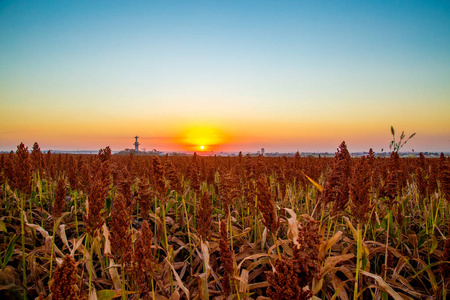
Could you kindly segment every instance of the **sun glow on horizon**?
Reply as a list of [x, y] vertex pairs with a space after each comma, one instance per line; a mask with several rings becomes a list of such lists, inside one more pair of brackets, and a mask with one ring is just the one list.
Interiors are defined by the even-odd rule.
[[177, 144], [181, 145], [185, 150], [194, 151], [214, 151], [219, 147], [227, 143], [228, 139], [226, 134], [225, 134], [220, 130], [215, 127], [208, 125], [196, 125], [186, 128], [188, 129], [184, 130], [176, 140]]

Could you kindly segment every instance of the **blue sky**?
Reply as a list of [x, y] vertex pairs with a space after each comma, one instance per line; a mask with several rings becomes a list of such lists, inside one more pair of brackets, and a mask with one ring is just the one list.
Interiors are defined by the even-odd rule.
[[389, 144], [389, 125], [418, 135], [410, 142], [416, 149], [445, 151], [450, 149], [450, 1], [133, 1], [1, 1], [0, 6], [0, 103], [2, 107], [0, 126], [0, 148], [7, 150], [22, 142], [42, 141], [47, 148], [102, 147], [108, 142], [119, 149], [129, 144], [127, 137], [137, 134], [147, 137], [161, 149], [176, 150], [182, 148], [175, 139], [187, 128], [194, 126], [212, 127], [228, 136], [222, 149], [244, 150], [265, 145], [268, 150], [333, 150], [345, 139], [351, 150], [366, 150], [371, 147], [380, 148]]

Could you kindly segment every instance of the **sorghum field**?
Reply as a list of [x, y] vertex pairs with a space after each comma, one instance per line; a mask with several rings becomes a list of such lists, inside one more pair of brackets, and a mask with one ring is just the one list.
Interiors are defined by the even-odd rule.
[[120, 156], [112, 155], [109, 148], [101, 149], [97, 155], [73, 155], [42, 153], [37, 142], [31, 150], [20, 144], [16, 151], [0, 157], [0, 264], [0, 298], [8, 299], [318, 299], [445, 299], [449, 293], [450, 277], [449, 203], [450, 199], [450, 163], [448, 158], [401, 158], [395, 150], [389, 158], [376, 158], [371, 150], [365, 158], [351, 158], [344, 142], [339, 146], [334, 158], [241, 156], [237, 157]]

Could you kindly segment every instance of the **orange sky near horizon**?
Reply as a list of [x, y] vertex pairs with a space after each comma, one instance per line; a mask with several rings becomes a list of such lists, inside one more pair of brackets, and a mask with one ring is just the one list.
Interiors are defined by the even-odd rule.
[[[10, 127], [11, 131], [0, 131], [1, 150], [13, 150], [22, 141], [30, 148], [35, 141], [41, 145], [41, 149], [66, 150], [96, 150], [109, 146], [116, 152], [128, 148], [133, 148], [134, 136], [139, 135], [140, 149], [167, 151], [186, 151], [212, 153], [231, 151], [255, 152], [263, 147], [269, 152], [303, 152], [324, 151], [333, 152], [344, 139], [351, 151], [367, 151], [372, 147], [377, 153], [383, 149], [387, 152], [390, 139], [390, 123], [382, 119], [366, 116], [366, 123], [354, 119], [349, 121], [350, 115], [343, 114], [341, 119], [335, 118], [326, 123], [326, 117], [315, 121], [302, 118], [298, 121], [273, 117], [262, 118], [251, 116], [245, 119], [222, 119], [218, 118], [214, 121], [191, 120], [187, 117], [179, 118], [176, 123], [170, 118], [159, 119], [129, 118], [120, 117], [112, 120], [107, 113], [88, 118], [83, 112], [78, 114], [30, 111], [23, 110], [12, 113], [0, 120], [0, 128]], [[421, 128], [414, 131], [405, 130], [407, 135], [417, 132], [416, 136], [405, 147], [404, 151], [446, 151], [439, 148], [442, 143], [436, 142], [446, 138], [447, 134], [446, 129], [445, 118], [440, 121], [437, 115], [432, 121], [416, 125], [411, 121], [399, 119], [393, 124], [398, 136], [404, 128]], [[427, 145], [421, 148], [421, 144]]]

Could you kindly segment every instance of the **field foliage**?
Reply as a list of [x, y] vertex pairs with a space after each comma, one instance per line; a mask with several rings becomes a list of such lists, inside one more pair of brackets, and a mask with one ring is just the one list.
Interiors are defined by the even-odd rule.
[[97, 155], [42, 154], [37, 143], [29, 150], [21, 143], [14, 152], [0, 156], [0, 298], [5, 299], [227, 299], [445, 299], [448, 294], [450, 271], [449, 213], [450, 187], [450, 163], [448, 158], [400, 158], [395, 150], [389, 158], [377, 158], [371, 150], [365, 158], [351, 158], [344, 142], [339, 147], [334, 158], [292, 157], [237, 156], [233, 157], [111, 155], [110, 148], [101, 149]]

